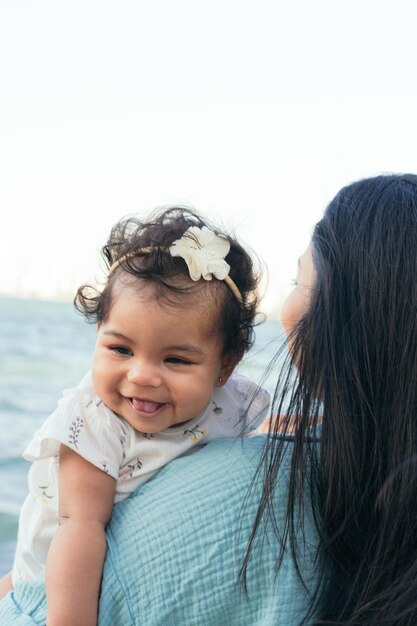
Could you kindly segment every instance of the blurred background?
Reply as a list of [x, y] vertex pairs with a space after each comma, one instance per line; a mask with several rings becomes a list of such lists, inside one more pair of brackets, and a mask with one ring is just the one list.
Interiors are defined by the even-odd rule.
[[[278, 319], [280, 306], [296, 273], [296, 261], [308, 243], [312, 227], [341, 186], [360, 178], [386, 172], [417, 172], [417, 114], [416, 57], [417, 6], [414, 0], [314, 0], [134, 0], [35, 0], [0, 0], [0, 575], [11, 567], [16, 537], [18, 513], [25, 494], [28, 465], [21, 454], [32, 433], [55, 407], [63, 388], [76, 385], [90, 365], [96, 330], [74, 314], [71, 303], [77, 285], [101, 277], [99, 251], [115, 221], [132, 213], [147, 214], [156, 207], [179, 203], [191, 205], [239, 236], [259, 257], [268, 269], [263, 286], [266, 323], [258, 327], [255, 348], [240, 367], [258, 382], [262, 381], [270, 359], [284, 337]], [[273, 391], [273, 375], [264, 383]]]
[[74, 0], [68, 3], [51, 0], [0, 0], [0, 294], [34, 298], [71, 299], [77, 285], [96, 276], [99, 250], [114, 222], [129, 213], [147, 214], [154, 207], [175, 203], [188, 203], [234, 230], [261, 257], [269, 269], [263, 310], [275, 317], [295, 270], [295, 264], [325, 206], [341, 186], [358, 178], [388, 171], [417, 171], [417, 125], [416, 46], [417, 6], [414, 1], [362, 0], [341, 1], [221, 0]]

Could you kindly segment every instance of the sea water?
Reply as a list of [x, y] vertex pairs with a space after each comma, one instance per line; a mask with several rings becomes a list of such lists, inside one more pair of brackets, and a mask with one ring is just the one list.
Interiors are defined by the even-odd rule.
[[[21, 300], [0, 297], [0, 576], [7, 572], [11, 567], [15, 545], [19, 510], [27, 491], [27, 474], [30, 464], [22, 459], [22, 452], [34, 432], [54, 409], [63, 389], [76, 385], [90, 368], [96, 333], [94, 326], [86, 323], [70, 303]], [[278, 321], [265, 321], [256, 328], [256, 343], [238, 369], [273, 392], [274, 374], [263, 380], [269, 363], [282, 341], [282, 329]]]

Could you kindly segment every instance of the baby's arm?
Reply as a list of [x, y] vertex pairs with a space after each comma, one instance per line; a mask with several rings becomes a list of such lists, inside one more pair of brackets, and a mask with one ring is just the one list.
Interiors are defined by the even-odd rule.
[[60, 449], [59, 490], [59, 509], [60, 525], [51, 543], [46, 566], [47, 626], [95, 626], [97, 621], [98, 603], [102, 572], [106, 549], [105, 528], [111, 516], [115, 490], [115, 480], [107, 474], [62, 444]]

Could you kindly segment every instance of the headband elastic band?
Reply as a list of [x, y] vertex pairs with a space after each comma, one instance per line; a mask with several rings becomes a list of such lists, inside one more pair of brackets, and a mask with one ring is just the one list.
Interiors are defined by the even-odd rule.
[[[110, 275], [113, 271], [123, 264], [123, 262], [130, 258], [134, 258], [138, 254], [142, 254], [144, 255], [153, 253], [156, 248], [149, 247], [145, 247], [137, 250], [133, 253], [129, 253], [123, 256], [118, 259], [110, 266], [108, 274]], [[218, 280], [223, 280], [236, 298], [240, 303], [243, 303], [243, 299], [240, 291], [235, 283], [231, 277], [227, 275], [223, 278]]]

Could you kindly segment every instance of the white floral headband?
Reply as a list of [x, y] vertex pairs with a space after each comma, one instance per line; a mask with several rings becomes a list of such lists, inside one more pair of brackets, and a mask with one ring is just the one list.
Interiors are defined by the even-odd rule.
[[[212, 280], [213, 276], [217, 279], [225, 282], [239, 302], [243, 302], [242, 296], [236, 284], [229, 275], [230, 267], [224, 259], [230, 251], [230, 242], [225, 238], [217, 235], [205, 226], [201, 228], [193, 226], [186, 230], [181, 238], [173, 242], [168, 249], [172, 257], [180, 257], [185, 260], [192, 280], [197, 282], [201, 277], [205, 280]], [[140, 252], [145, 253], [151, 253], [154, 249], [149, 247], [140, 249], [133, 253], [126, 254], [112, 264], [109, 271], [109, 275], [125, 260]]]

